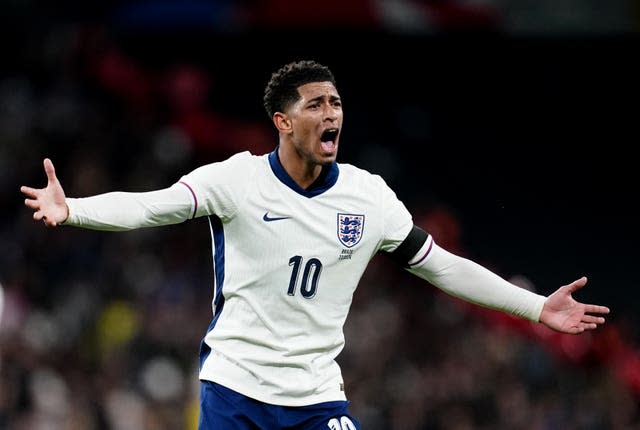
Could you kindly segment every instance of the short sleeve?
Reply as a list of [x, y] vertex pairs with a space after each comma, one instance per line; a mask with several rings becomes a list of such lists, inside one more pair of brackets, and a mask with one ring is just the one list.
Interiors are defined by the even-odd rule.
[[193, 217], [216, 215], [224, 221], [233, 217], [237, 210], [237, 202], [241, 200], [245, 194], [249, 178], [255, 170], [255, 164], [251, 162], [256, 158], [248, 152], [241, 152], [224, 161], [209, 164], [196, 169], [181, 178], [178, 182], [190, 190], [193, 200]]
[[380, 192], [380, 202], [384, 224], [383, 239], [378, 250], [386, 252], [392, 252], [400, 245], [410, 232], [413, 226], [413, 220], [410, 213], [402, 201], [398, 199], [396, 194], [386, 183], [380, 176], [373, 175], [379, 183], [378, 185]]

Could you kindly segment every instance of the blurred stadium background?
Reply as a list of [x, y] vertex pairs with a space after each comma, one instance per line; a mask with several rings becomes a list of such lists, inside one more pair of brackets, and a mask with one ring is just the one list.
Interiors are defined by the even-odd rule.
[[51, 157], [68, 195], [78, 197], [114, 190], [141, 191], [168, 186], [192, 168], [246, 149], [257, 153], [270, 151], [277, 137], [261, 108], [262, 90], [272, 70], [293, 59], [312, 58], [328, 64], [336, 75], [346, 111], [340, 158], [383, 175], [423, 226], [445, 247], [480, 262], [514, 282], [545, 294], [585, 274], [591, 279], [577, 299], [609, 305], [613, 311], [605, 328], [579, 337], [560, 336], [537, 326], [456, 301], [376, 257], [358, 288], [346, 330], [347, 346], [340, 357], [353, 410], [368, 430], [469, 429], [640, 429], [640, 369], [638, 241], [638, 131], [640, 6], [637, 1], [375, 0], [303, 2], [292, 0], [229, 0], [61, 2], [3, 1], [0, 82], [0, 286], [5, 300], [0, 322], [0, 429], [195, 429], [197, 418], [197, 346], [209, 322], [212, 278], [208, 226], [201, 220], [164, 228], [123, 233], [105, 233], [63, 228], [51, 231], [33, 223], [19, 192], [19, 185], [44, 186], [43, 157]]

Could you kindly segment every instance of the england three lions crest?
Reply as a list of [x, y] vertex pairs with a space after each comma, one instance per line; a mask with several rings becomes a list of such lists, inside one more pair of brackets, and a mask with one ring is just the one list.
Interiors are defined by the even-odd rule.
[[361, 240], [363, 233], [365, 217], [364, 215], [338, 213], [337, 218], [337, 232], [340, 243], [349, 248], [353, 247]]

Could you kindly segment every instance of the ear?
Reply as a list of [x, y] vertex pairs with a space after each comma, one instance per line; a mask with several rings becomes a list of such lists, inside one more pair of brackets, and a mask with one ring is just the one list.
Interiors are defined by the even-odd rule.
[[279, 132], [287, 133], [291, 131], [292, 125], [290, 118], [285, 114], [280, 112], [276, 112], [273, 116], [272, 120]]

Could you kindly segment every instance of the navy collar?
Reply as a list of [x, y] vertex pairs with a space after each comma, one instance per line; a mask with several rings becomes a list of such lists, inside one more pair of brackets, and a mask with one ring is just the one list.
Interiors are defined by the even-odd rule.
[[328, 166], [324, 166], [320, 175], [307, 189], [300, 187], [289, 175], [285, 170], [280, 161], [277, 153], [278, 147], [274, 151], [269, 154], [269, 162], [272, 170], [277, 178], [284, 184], [299, 194], [309, 198], [322, 194], [333, 186], [337, 181], [339, 174], [338, 164], [335, 162]]

